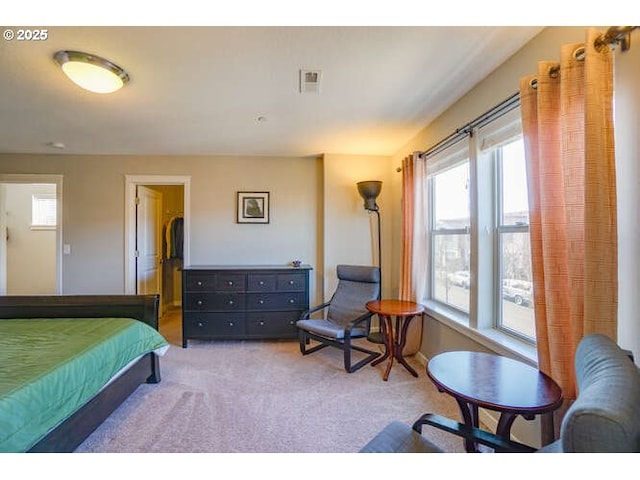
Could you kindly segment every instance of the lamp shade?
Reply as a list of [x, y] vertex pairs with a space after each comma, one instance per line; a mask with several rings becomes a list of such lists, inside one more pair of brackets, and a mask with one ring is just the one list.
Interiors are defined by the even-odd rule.
[[129, 75], [120, 67], [107, 60], [100, 57], [82, 52], [72, 51], [58, 51], [54, 56], [55, 61], [58, 63], [64, 72], [74, 83], [87, 90], [97, 93], [110, 93], [119, 89], [129, 81]]
[[364, 206], [365, 210], [373, 211], [377, 211], [378, 207], [376, 203], [376, 200], [379, 195], [381, 191], [382, 185], [381, 181], [372, 181], [362, 181], [357, 183], [358, 192], [364, 200]]

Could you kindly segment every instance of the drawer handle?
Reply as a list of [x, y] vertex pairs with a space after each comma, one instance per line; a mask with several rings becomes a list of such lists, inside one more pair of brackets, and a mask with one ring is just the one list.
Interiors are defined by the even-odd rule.
[[198, 322], [197, 325], [198, 327], [202, 327], [205, 325], [201, 322]]
[[289, 299], [289, 303], [291, 304], [295, 303], [295, 300], [293, 299]]
[[231, 305], [235, 304], [234, 303], [234, 301], [233, 300], [229, 300], [228, 304]]
[[290, 322], [289, 320], [289, 325], [294, 325], [296, 322], [292, 320]]
[[233, 322], [229, 322], [229, 326], [232, 327], [234, 326], [234, 323]]
[[261, 285], [264, 285], [264, 281], [260, 281], [259, 284], [259, 285], [263, 286]]
[[233, 281], [228, 281], [228, 285], [231, 286], [233, 285]]
[[289, 285], [293, 285], [294, 283], [293, 279], [292, 281], [291, 279], [289, 282]]
[[265, 322], [264, 324], [264, 321], [260, 321], [259, 324], [260, 326], [264, 326]]
[[260, 299], [259, 302], [259, 304], [262, 304], [260, 305], [264, 304], [264, 300], [262, 299]]
[[204, 303], [203, 302], [202, 300], [199, 300], [195, 303], [198, 303], [196, 304], [200, 306]]
[[196, 284], [198, 286], [202, 286], [203, 284], [203, 282], [201, 281], [197, 281]]

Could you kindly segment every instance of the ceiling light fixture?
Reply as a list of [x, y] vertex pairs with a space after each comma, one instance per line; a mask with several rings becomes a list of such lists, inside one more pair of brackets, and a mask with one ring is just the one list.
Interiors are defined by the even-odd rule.
[[74, 83], [87, 90], [97, 93], [111, 93], [117, 91], [129, 81], [129, 76], [125, 70], [111, 62], [98, 56], [78, 51], [72, 51], [62, 50], [55, 53], [54, 59], [61, 67], [64, 72]]

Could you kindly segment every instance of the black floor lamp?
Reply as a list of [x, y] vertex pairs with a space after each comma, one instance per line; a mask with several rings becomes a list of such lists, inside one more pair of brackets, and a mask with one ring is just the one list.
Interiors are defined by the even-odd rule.
[[[379, 300], [381, 297], [382, 283], [381, 240], [381, 226], [379, 208], [375, 202], [381, 191], [382, 185], [382, 181], [363, 181], [357, 183], [358, 192], [364, 200], [364, 209], [371, 213], [375, 213], [377, 217], [377, 229], [378, 251], [378, 266], [380, 270], [381, 282], [378, 298]], [[368, 340], [375, 343], [384, 343], [381, 332], [370, 332], [368, 336]]]

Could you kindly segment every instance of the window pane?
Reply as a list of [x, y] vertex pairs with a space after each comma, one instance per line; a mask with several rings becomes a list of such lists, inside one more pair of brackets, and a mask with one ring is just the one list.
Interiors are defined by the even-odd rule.
[[56, 198], [54, 194], [34, 194], [32, 197], [32, 226], [56, 226], [57, 220], [56, 218], [57, 214], [56, 210], [57, 210]]
[[533, 304], [532, 276], [531, 272], [529, 231], [519, 232], [502, 233], [500, 240], [501, 249], [500, 253], [502, 269], [501, 275], [502, 295], [502, 326], [524, 336], [535, 339], [535, 324]]
[[528, 194], [526, 176], [526, 168], [524, 152], [524, 145], [522, 140], [517, 140], [502, 147], [502, 173], [503, 199], [503, 211], [502, 225], [529, 225], [528, 200]]
[[465, 163], [438, 174], [433, 177], [434, 190], [434, 227], [437, 229], [451, 229], [466, 228], [470, 225], [469, 202], [469, 165], [466, 161]]
[[469, 309], [469, 300], [470, 274], [469, 270], [470, 250], [470, 236], [466, 234], [436, 234], [434, 238], [434, 254], [433, 263], [434, 267], [433, 292], [433, 298], [468, 313]]

